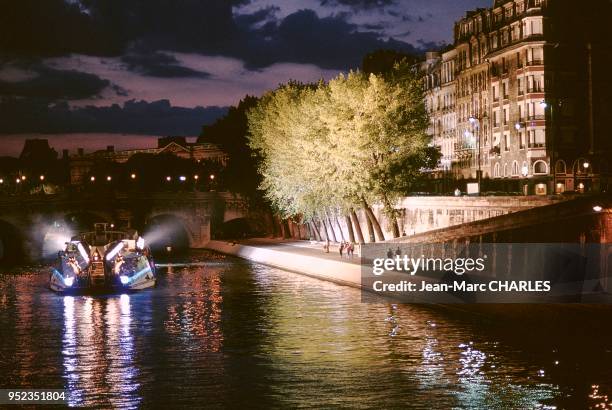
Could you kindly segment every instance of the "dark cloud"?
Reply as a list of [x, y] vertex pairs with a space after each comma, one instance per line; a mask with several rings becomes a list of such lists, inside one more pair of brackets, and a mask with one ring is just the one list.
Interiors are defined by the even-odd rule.
[[396, 0], [320, 0], [320, 4], [323, 6], [328, 7], [347, 6], [357, 11], [369, 10], [376, 9], [382, 9], [391, 6], [397, 5], [398, 1]]
[[251, 27], [256, 25], [262, 23], [273, 21], [276, 19], [276, 13], [281, 9], [276, 6], [268, 6], [250, 14], [237, 14], [234, 16], [234, 20], [239, 27]]
[[[288, 16], [277, 24], [268, 24], [258, 31], [245, 32], [244, 44], [242, 44], [238, 56], [245, 60], [249, 67], [264, 67], [279, 61], [313, 64], [325, 69], [345, 69], [359, 66], [364, 55], [377, 49], [394, 48], [407, 53], [419, 53], [417, 49], [410, 44], [392, 39], [383, 40], [377, 32], [369, 31], [360, 31], [358, 26], [347, 21], [346, 15], [340, 14], [321, 18], [314, 11], [306, 9], [298, 11]], [[265, 35], [261, 32], [265, 29]]]
[[133, 53], [127, 54], [121, 57], [121, 61], [125, 64], [128, 69], [146, 76], [169, 78], [181, 77], [190, 78], [208, 78], [210, 74], [202, 71], [198, 71], [187, 67], [181, 66], [179, 62], [174, 56], [160, 52], [152, 51], [148, 53], [144, 52]]
[[[233, 6], [244, 5], [247, 1], [207, 0], [183, 0], [176, 2], [165, 0], [74, 0], [70, 4], [63, 0], [20, 0], [7, 3], [8, 11], [0, 16], [0, 49], [14, 57], [65, 55], [72, 53], [103, 56], [122, 56], [130, 69], [146, 75], [169, 77], [196, 77], [202, 74], [181, 66], [162, 54], [147, 56], [129, 54], [136, 43], [147, 50], [164, 50], [228, 56], [244, 60], [248, 66], [261, 68], [279, 62], [313, 63], [325, 68], [345, 69], [356, 66], [364, 53], [387, 46], [378, 32], [359, 32], [358, 27], [349, 23], [347, 14], [336, 14], [330, 17], [319, 17], [313, 10], [301, 10], [279, 21], [274, 17], [278, 7], [266, 7], [249, 14], [234, 14]], [[396, 0], [322, 0], [322, 4], [330, 7], [334, 4], [363, 10], [393, 5]], [[411, 49], [409, 44], [401, 44], [402, 52]], [[379, 30], [378, 26], [366, 30]]]
[[[109, 81], [101, 78], [93, 74], [70, 70], [62, 70], [48, 67], [36, 62], [35, 64], [21, 64], [16, 66], [20, 69], [27, 70], [31, 73], [33, 77], [18, 81], [4, 81], [0, 80], [0, 95], [7, 96], [36, 98], [47, 100], [72, 100], [88, 98], [97, 96], [107, 87], [111, 85]], [[120, 92], [119, 87], [114, 90]]]
[[55, 133], [98, 132], [161, 135], [198, 135], [203, 125], [212, 123], [227, 112], [227, 107], [205, 107], [186, 108], [172, 106], [167, 99], [152, 102], [138, 101], [128, 101], [123, 106], [117, 105], [102, 107], [94, 106], [71, 108], [65, 103], [51, 104], [44, 100], [5, 98], [0, 100], [0, 115], [3, 119], [2, 133]]

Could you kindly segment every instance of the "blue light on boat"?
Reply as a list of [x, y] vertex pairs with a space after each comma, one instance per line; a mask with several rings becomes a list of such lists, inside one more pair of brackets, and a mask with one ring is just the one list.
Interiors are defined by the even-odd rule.
[[71, 287], [73, 285], [74, 281], [74, 277], [67, 277], [63, 279], [64, 283], [67, 287]]
[[124, 285], [128, 284], [130, 279], [129, 278], [128, 276], [122, 275], [121, 277], [120, 275], [120, 280], [123, 285]]

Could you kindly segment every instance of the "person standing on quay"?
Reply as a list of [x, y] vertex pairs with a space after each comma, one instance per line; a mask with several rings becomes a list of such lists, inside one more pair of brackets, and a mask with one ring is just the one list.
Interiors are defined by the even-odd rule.
[[340, 245], [339, 250], [340, 256], [342, 259], [343, 255], [344, 246], [344, 242], [341, 242]]

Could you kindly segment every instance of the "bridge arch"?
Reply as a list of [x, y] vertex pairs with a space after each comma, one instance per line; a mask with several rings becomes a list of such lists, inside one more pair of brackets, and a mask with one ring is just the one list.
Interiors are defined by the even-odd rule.
[[170, 212], [158, 213], [150, 215], [146, 218], [144, 228], [142, 234], [149, 246], [154, 249], [164, 249], [169, 246], [175, 249], [183, 249], [193, 247], [196, 242], [195, 234], [192, 227], [189, 219], [182, 215]]
[[24, 245], [25, 245], [25, 237], [16, 224], [4, 220], [0, 220], [0, 265], [8, 265], [17, 263], [23, 260], [26, 256]]

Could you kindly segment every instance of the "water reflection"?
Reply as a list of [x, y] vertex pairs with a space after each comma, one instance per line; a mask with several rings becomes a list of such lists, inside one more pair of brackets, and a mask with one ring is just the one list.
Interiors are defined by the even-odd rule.
[[62, 343], [63, 374], [69, 394], [69, 406], [95, 405], [116, 408], [137, 408], [142, 399], [139, 395], [138, 368], [134, 361], [134, 339], [132, 334], [130, 296], [125, 294], [115, 297], [103, 298], [63, 296], [64, 312], [64, 329]]
[[596, 328], [578, 328], [586, 317], [570, 322], [576, 336], [561, 332], [561, 322], [553, 314], [548, 331], [528, 332], [518, 326], [485, 324], [419, 306], [362, 303], [357, 290], [238, 260], [207, 262], [210, 255], [204, 254], [197, 264], [160, 272], [158, 288], [128, 295], [86, 296], [59, 296], [45, 289], [46, 275], [0, 276], [0, 386], [28, 388], [50, 387], [70, 390], [70, 405], [104, 408], [135, 408], [168, 405], [172, 408], [210, 406], [291, 408], [307, 406], [365, 408], [554, 408], [607, 408], [612, 385], [612, 340], [608, 316], [598, 318]]

